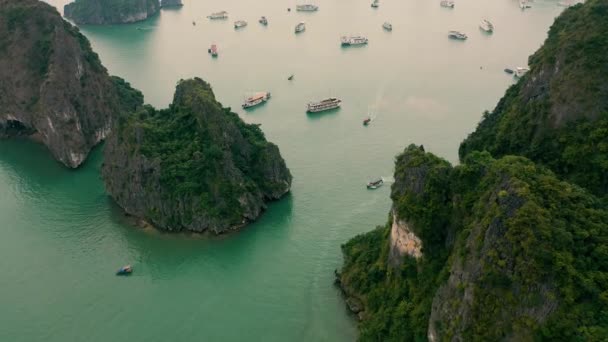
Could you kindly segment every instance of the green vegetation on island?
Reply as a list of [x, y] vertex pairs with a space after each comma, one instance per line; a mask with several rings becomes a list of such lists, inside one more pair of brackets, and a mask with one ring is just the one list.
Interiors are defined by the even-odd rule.
[[64, 6], [64, 16], [78, 24], [117, 24], [130, 23], [144, 20], [153, 15], [157, 14], [161, 6], [159, 0], [77, 0]]
[[162, 229], [176, 231], [182, 230], [199, 231], [209, 230], [218, 233], [238, 227], [257, 218], [265, 207], [266, 201], [280, 198], [290, 190], [291, 175], [276, 146], [268, 142], [258, 125], [246, 124], [234, 113], [216, 101], [210, 86], [201, 79], [196, 79], [181, 81], [177, 87], [173, 102], [167, 109], [157, 110], [149, 106], [142, 107], [136, 114], [122, 116], [106, 146], [105, 157], [102, 173], [108, 191], [121, 207], [131, 214], [145, 220]]
[[[530, 58], [531, 71], [509, 90], [492, 113], [487, 112], [476, 130], [460, 146], [461, 165], [454, 166], [416, 146], [409, 146], [395, 161], [395, 182], [392, 187], [393, 210], [387, 225], [356, 237], [342, 246], [344, 264], [337, 278], [351, 310], [358, 313], [361, 341], [464, 341], [535, 340], [602, 341], [608, 336], [608, 208], [605, 201], [608, 188], [608, 57], [608, 0], [591, 0], [568, 9], [555, 22], [543, 47]], [[421, 243], [421, 257], [412, 250], [417, 238]]]

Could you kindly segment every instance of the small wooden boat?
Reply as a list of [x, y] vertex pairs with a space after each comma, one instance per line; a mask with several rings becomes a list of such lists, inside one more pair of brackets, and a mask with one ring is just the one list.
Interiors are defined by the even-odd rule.
[[122, 267], [116, 272], [116, 275], [130, 275], [133, 271], [132, 267], [131, 265], [127, 265]]
[[505, 73], [509, 74], [513, 74], [514, 72], [515, 71], [509, 68], [505, 68], [504, 71]]
[[363, 125], [367, 126], [367, 124], [368, 126], [370, 122], [371, 124], [371, 118], [369, 117], [363, 120]]
[[218, 56], [218, 52], [217, 45], [215, 44], [213, 44], [208, 50], [212, 57], [216, 57]]
[[382, 186], [384, 182], [382, 178], [378, 178], [380, 179], [369, 181], [367, 184], [367, 188], [370, 189], [376, 189]]
[[293, 74], [289, 76], [288, 79], [290, 81], [294, 79], [294, 75]]

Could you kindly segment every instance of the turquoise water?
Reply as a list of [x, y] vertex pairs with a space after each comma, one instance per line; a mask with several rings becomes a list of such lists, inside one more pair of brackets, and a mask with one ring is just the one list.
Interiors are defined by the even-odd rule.
[[[81, 28], [111, 73], [122, 76], [144, 92], [146, 101], [160, 108], [170, 103], [177, 80], [198, 75], [211, 83], [220, 102], [237, 110], [244, 120], [261, 124], [268, 138], [278, 144], [295, 178], [291, 196], [272, 205], [260, 220], [237, 234], [216, 238], [170, 235], [131, 227], [104, 192], [99, 176], [101, 149], [97, 149], [83, 168], [72, 172], [55, 163], [43, 147], [26, 141], [0, 141], [0, 341], [243, 341], [349, 341], [356, 338], [356, 323], [347, 313], [338, 291], [332, 286], [333, 270], [341, 265], [340, 243], [385, 221], [390, 207], [389, 186], [370, 192], [363, 186], [369, 177], [391, 176], [394, 156], [412, 141], [455, 163], [458, 143], [474, 128], [484, 109], [491, 109], [513, 80], [501, 70], [526, 64], [527, 56], [540, 46], [554, 17], [562, 10], [554, 1], [536, 0], [531, 10], [522, 13], [515, 0], [459, 0], [454, 10], [440, 8], [437, 0], [383, 0], [379, 9], [370, 9], [371, 1], [319, 0], [320, 12], [307, 14], [285, 11], [295, 3], [273, 0], [260, 2], [231, 0], [185, 1], [183, 9], [162, 11], [160, 15], [140, 24]], [[332, 95], [343, 99], [343, 109], [332, 113], [308, 115], [303, 111], [306, 102]], [[247, 113], [239, 109], [246, 92], [269, 90], [274, 96], [267, 104]], [[371, 40], [368, 46], [344, 49], [338, 45], [342, 34], [364, 34]], [[485, 16], [495, 24], [496, 32], [491, 36], [483, 34], [476, 25]], [[126, 262], [135, 265], [133, 277], [115, 278], [114, 271]], [[206, 14], [225, 9], [231, 14], [228, 21], [207, 21]], [[446, 35], [452, 28], [469, 34], [467, 42], [449, 41]], [[219, 44], [220, 57], [212, 60], [206, 51], [211, 43]], [[369, 127], [362, 127], [362, 120], [370, 110], [377, 116]], [[294, 26], [303, 19], [308, 29], [297, 37], [293, 32]], [[239, 31], [233, 30], [232, 21], [246, 19], [250, 25]], [[386, 32], [380, 27], [385, 20], [393, 23], [394, 31]], [[261, 14], [271, 21], [266, 28], [256, 23]], [[65, 0], [50, 0], [51, 4], [62, 5]], [[292, 73], [296, 76], [292, 83], [285, 79]]]

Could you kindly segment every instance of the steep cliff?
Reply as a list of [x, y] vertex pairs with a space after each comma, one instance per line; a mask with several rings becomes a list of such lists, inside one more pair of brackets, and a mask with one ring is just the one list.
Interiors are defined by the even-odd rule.
[[409, 243], [422, 242], [422, 255], [402, 253], [397, 264], [392, 255], [394, 221], [372, 232], [355, 238], [343, 246], [345, 264], [339, 275], [339, 283], [360, 316], [361, 340], [380, 341], [428, 340], [438, 341], [557, 340], [593, 340], [608, 336], [608, 324], [603, 317], [608, 308], [608, 220], [608, 212], [595, 197], [578, 187], [557, 179], [553, 173], [522, 157], [507, 156], [495, 161], [487, 152], [470, 154], [461, 165], [453, 167], [412, 145], [396, 161], [396, 181], [392, 190], [394, 210], [408, 225], [410, 233]]
[[178, 231], [185, 230], [199, 232], [209, 230], [215, 233], [221, 233], [241, 226], [256, 219], [266, 207], [265, 201], [278, 199], [289, 191], [292, 178], [276, 145], [267, 142], [259, 126], [244, 123], [237, 115], [217, 102], [209, 85], [199, 78], [179, 82], [175, 93], [173, 102], [168, 109], [158, 111], [150, 107], [145, 107], [135, 115], [122, 117], [106, 145], [102, 175], [108, 191], [118, 204], [128, 213], [144, 220], [163, 230]]
[[606, 204], [608, 185], [608, 6], [607, 0], [588, 0], [585, 5], [577, 5], [567, 10], [556, 20], [543, 47], [530, 58], [531, 72], [510, 89], [492, 113], [486, 113], [478, 128], [460, 146], [461, 164], [455, 167], [415, 146], [410, 146], [397, 158], [391, 195], [393, 206], [387, 225], [352, 239], [343, 246], [344, 264], [336, 279], [345, 294], [349, 308], [359, 316], [360, 341], [557, 341], [601, 341], [608, 336], [608, 211]]
[[34, 0], [0, 0], [0, 138], [8, 138], [20, 135], [34, 135], [46, 145], [56, 159], [69, 167], [78, 167], [86, 158], [91, 149], [108, 135], [114, 118], [119, 112], [132, 110], [143, 101], [143, 96], [119, 78], [110, 77], [91, 48], [89, 42], [75, 27], [64, 21], [56, 10], [45, 3]]
[[64, 6], [64, 16], [77, 24], [118, 24], [131, 23], [144, 20], [158, 13], [161, 6], [159, 0], [77, 0]]
[[508, 91], [492, 113], [487, 112], [476, 130], [460, 146], [461, 159], [472, 151], [487, 150], [495, 156], [512, 154], [523, 155], [550, 168], [559, 175], [600, 195], [608, 193], [608, 10], [608, 0], [589, 0], [583, 5], [578, 5], [568, 9], [556, 19], [543, 46], [529, 60], [530, 72]]

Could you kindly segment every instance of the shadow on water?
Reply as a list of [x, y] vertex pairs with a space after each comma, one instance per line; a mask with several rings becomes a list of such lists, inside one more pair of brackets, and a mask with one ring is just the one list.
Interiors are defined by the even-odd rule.
[[340, 112], [341, 108], [339, 107], [337, 108], [320, 112], [313, 113], [309, 112], [306, 112], [307, 118], [312, 121], [322, 119], [322, 118], [335, 116], [336, 114]]

